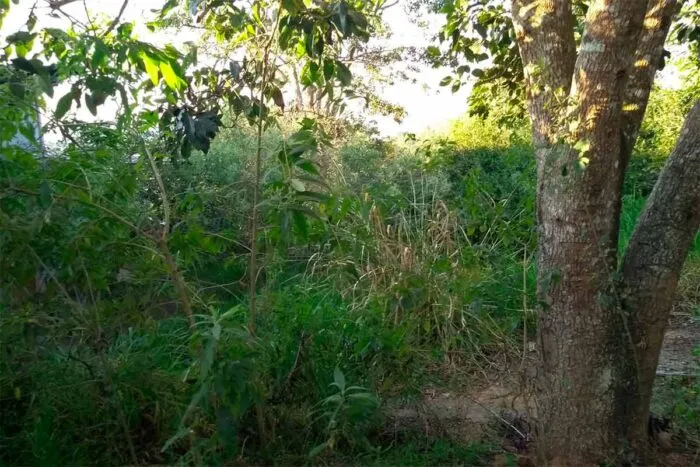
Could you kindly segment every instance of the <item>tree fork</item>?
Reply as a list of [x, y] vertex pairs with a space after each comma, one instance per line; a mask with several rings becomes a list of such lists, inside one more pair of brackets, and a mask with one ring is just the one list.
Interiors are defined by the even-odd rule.
[[[594, 1], [590, 6], [578, 56], [574, 45], [572, 8], [567, 0], [514, 0], [513, 19], [523, 66], [537, 160], [537, 216], [539, 233], [538, 272], [539, 325], [538, 332], [540, 365], [537, 384], [539, 454], [543, 463], [558, 465], [585, 465], [620, 460], [622, 446], [631, 440], [646, 440], [648, 401], [664, 328], [645, 330], [650, 321], [642, 311], [629, 315], [635, 304], [626, 294], [637, 282], [625, 278], [622, 295], [616, 280], [620, 207], [625, 170], [640, 127], [655, 74], [663, 58], [663, 46], [677, 5], [675, 0]], [[659, 282], [656, 292], [666, 313], [656, 319], [664, 326], [682, 263], [697, 227], [694, 214], [690, 214], [684, 231], [688, 244], [652, 245], [658, 249], [676, 248], [669, 263], [674, 272]], [[693, 143], [687, 129], [658, 185], [659, 208], [672, 201], [680, 206], [698, 199], [692, 181], [683, 182], [683, 200], [673, 200], [663, 187], [679, 168], [690, 163]], [[647, 350], [651, 357], [633, 351], [645, 332], [652, 332], [659, 342]], [[648, 276], [652, 264], [639, 266]], [[653, 368], [646, 381], [643, 376], [646, 367]], [[642, 226], [647, 220], [646, 213], [637, 231], [649, 229]], [[626, 273], [631, 259], [626, 259], [623, 269]], [[685, 175], [693, 180], [694, 169]], [[659, 215], [649, 217], [663, 223]], [[665, 227], [673, 229], [679, 220]], [[638, 280], [649, 286], [650, 279]]]

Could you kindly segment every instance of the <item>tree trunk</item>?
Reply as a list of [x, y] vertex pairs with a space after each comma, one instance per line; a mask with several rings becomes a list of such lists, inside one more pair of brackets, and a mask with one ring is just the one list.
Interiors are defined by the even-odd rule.
[[[598, 461], [615, 459], [618, 451], [620, 421], [616, 408], [617, 389], [629, 372], [619, 356], [626, 345], [620, 334], [619, 317], [612, 281], [616, 263], [621, 178], [623, 174], [620, 168], [622, 95], [635, 44], [634, 35], [643, 19], [646, 8], [639, 1], [636, 9], [605, 11], [605, 5], [596, 2], [590, 6], [585, 33], [574, 68], [571, 90], [568, 100], [559, 105], [566, 109], [555, 114], [549, 127], [561, 141], [541, 150], [538, 162], [538, 293], [541, 306], [538, 330], [540, 364], [537, 385], [539, 454], [553, 465], [592, 465]], [[558, 105], [551, 100], [538, 106], [549, 112]], [[538, 78], [546, 70], [536, 70]]]
[[[538, 334], [539, 362], [536, 390], [538, 409], [537, 439], [541, 463], [552, 465], [596, 465], [600, 462], [628, 461], [643, 454], [650, 395], [664, 328], [682, 264], [697, 228], [699, 162], [695, 136], [700, 125], [689, 122], [640, 222], [622, 269], [626, 294], [620, 293], [617, 262], [621, 192], [625, 169], [641, 122], [675, 6], [675, 0], [593, 1], [588, 10], [582, 43], [576, 56], [570, 5], [566, 0], [515, 0], [513, 7], [513, 21], [522, 59], [538, 167], [538, 299], [540, 307]], [[677, 178], [682, 166], [687, 170], [679, 188]], [[666, 268], [663, 273], [657, 269], [660, 262]], [[688, 121], [697, 118], [695, 108]], [[655, 256], [643, 250], [655, 249]]]
[[635, 374], [620, 397], [620, 411], [626, 415], [627, 438], [637, 451], [644, 451], [647, 445], [646, 429], [653, 384], [664, 334], [674, 299], [677, 285], [684, 260], [700, 226], [700, 101], [695, 103], [687, 117], [679, 139], [650, 197], [632, 236], [621, 267], [622, 279], [621, 298], [632, 344]]

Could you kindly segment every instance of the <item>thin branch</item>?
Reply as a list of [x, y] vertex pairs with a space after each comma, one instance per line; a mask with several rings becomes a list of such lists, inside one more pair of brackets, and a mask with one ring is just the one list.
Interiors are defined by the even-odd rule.
[[128, 4], [128, 0], [124, 0], [120, 9], [117, 15], [107, 29], [102, 35], [103, 36], [107, 36], [118, 24]]
[[57, 10], [69, 4], [74, 3], [79, 0], [48, 0], [48, 5], [51, 9], [56, 10]]
[[85, 14], [92, 31], [94, 32], [96, 29], [95, 25], [90, 16], [87, 6], [86, 0], [82, 0], [82, 2]]
[[[54, 194], [54, 198], [57, 199], [71, 202], [75, 202], [90, 206], [102, 211], [131, 229], [136, 233], [145, 237], [149, 238], [150, 236], [132, 222], [108, 208], [88, 200], [61, 195]], [[11, 186], [6, 188], [7, 190], [33, 196], [40, 196], [39, 192], [18, 187]]]
[[267, 41], [264, 46], [263, 51], [263, 61], [259, 102], [260, 110], [257, 123], [255, 173], [250, 238], [251, 236], [251, 249], [249, 275], [249, 332], [253, 335], [255, 334], [256, 324], [257, 301], [256, 300], [257, 278], [258, 274], [257, 267], [257, 248], [258, 206], [260, 195], [260, 186], [262, 163], [262, 139], [264, 123], [262, 113], [262, 109], [268, 77], [269, 53], [272, 46], [281, 16], [281, 6], [277, 12], [274, 26]]
[[160, 237], [156, 242], [162, 253], [165, 263], [181, 302], [182, 307], [191, 328], [194, 328], [195, 322], [190, 298], [184, 278], [170, 249], [168, 243], [168, 238], [170, 229], [171, 215], [171, 209], [167, 192], [163, 181], [154, 159], [144, 141], [143, 146], [144, 152], [149, 161], [152, 171], [157, 183], [160, 193], [163, 212], [163, 224]]

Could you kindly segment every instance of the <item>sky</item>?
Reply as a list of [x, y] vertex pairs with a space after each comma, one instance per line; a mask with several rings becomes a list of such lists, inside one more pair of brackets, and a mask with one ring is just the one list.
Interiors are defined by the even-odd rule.
[[[443, 77], [449, 74], [449, 69], [434, 69], [424, 65], [420, 72], [412, 76], [416, 81], [397, 80], [381, 89], [380, 94], [384, 99], [403, 105], [407, 113], [401, 124], [388, 117], [365, 114], [368, 119], [375, 121], [382, 136], [393, 136], [403, 133], [419, 133], [431, 129], [439, 129], [466, 112], [470, 86], [465, 86], [456, 94], [438, 84]], [[405, 11], [406, 0], [400, 0], [397, 4], [387, 9], [384, 17], [393, 35], [383, 41], [390, 46], [425, 46], [430, 43], [431, 37], [440, 28], [441, 16], [428, 14], [423, 20], [430, 26], [422, 29]], [[187, 41], [197, 41], [197, 36], [190, 31], [180, 32], [175, 36], [171, 33], [152, 33], [145, 28], [144, 23], [155, 16], [154, 10], [162, 6], [166, 0], [130, 0], [122, 16], [122, 21], [136, 21], [136, 31], [142, 40], [162, 45], [166, 43], [181, 44]], [[0, 33], [9, 34], [16, 31], [25, 23], [34, 0], [20, 0], [20, 5], [13, 5]], [[114, 19], [122, 5], [122, 0], [84, 0], [91, 18], [101, 14]], [[68, 27], [68, 19], [48, 17], [49, 10], [45, 0], [38, 0], [35, 12], [38, 18], [37, 27]], [[63, 7], [63, 11], [83, 22], [88, 18], [82, 0]], [[87, 121], [92, 116], [83, 108], [76, 116]], [[104, 117], [115, 110], [105, 106], [97, 116]], [[55, 94], [54, 102], [67, 91], [59, 88]]]

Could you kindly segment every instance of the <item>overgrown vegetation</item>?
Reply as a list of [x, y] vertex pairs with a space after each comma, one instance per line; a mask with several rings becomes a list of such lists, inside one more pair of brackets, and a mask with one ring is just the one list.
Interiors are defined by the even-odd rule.
[[[287, 113], [258, 136], [259, 114], [246, 121], [222, 110], [222, 128], [206, 153], [193, 148], [188, 158], [159, 129], [141, 133], [127, 124], [75, 123], [63, 143], [48, 144], [40, 157], [33, 148], [2, 146], [0, 168], [0, 462], [7, 465], [241, 464], [488, 465], [493, 456], [502, 454], [497, 440], [485, 439], [466, 445], [443, 439], [429, 440], [418, 434], [396, 438], [387, 423], [382, 401], [417, 394], [424, 388], [478, 380], [485, 373], [507, 373], [520, 362], [535, 334], [535, 164], [526, 120], [504, 127], [502, 116], [463, 117], [447, 133], [386, 140], [336, 116], [301, 120], [309, 113]], [[662, 109], [687, 105], [689, 91], [656, 90], [625, 185], [621, 242], [625, 244], [680, 127], [680, 119]], [[661, 408], [694, 437], [700, 434], [698, 379], [691, 377], [664, 387]], [[682, 281], [678, 306], [697, 318], [700, 312], [700, 239], [696, 239]], [[259, 252], [254, 284], [257, 311], [250, 326], [250, 251]], [[254, 243], [250, 231], [255, 185], [261, 183], [260, 217]], [[24, 118], [5, 110], [15, 98], [4, 83], [0, 92], [3, 123]], [[262, 177], [256, 178], [255, 153], [262, 149]], [[15, 136], [8, 124], [4, 142]]]
[[[186, 163], [159, 162], [171, 210], [169, 245], [183, 274], [196, 314], [196, 326], [190, 329], [162, 255], [147, 232], [161, 224], [160, 201], [155, 181], [144, 159], [133, 162], [134, 143], [113, 130], [87, 125], [73, 143], [44, 159], [17, 157], [3, 159], [2, 217], [2, 448], [4, 462], [67, 464], [192, 461], [210, 464], [233, 458], [304, 463], [310, 455], [351, 454], [394, 456], [406, 447], [390, 448], [383, 439], [378, 400], [416, 392], [429, 383], [443, 384], [506, 365], [519, 357], [524, 329], [533, 330], [534, 172], [530, 147], [517, 137], [494, 144], [486, 122], [471, 118], [457, 124], [452, 133], [413, 143], [374, 140], [358, 131], [324, 150], [327, 190], [317, 217], [300, 225], [279, 216], [284, 198], [274, 196], [275, 165], [268, 160], [263, 230], [263, 269], [259, 284], [260, 316], [255, 337], [246, 331], [246, 269], [249, 244], [245, 228], [250, 206], [250, 153], [254, 136], [245, 128], [222, 134], [207, 155], [196, 154]], [[626, 197], [623, 243], [644, 200], [632, 187]], [[656, 169], [641, 152], [630, 178], [653, 178]], [[693, 421], [693, 384], [677, 402], [686, 422]], [[700, 248], [696, 246], [686, 274], [695, 275]], [[280, 143], [281, 134], [271, 131], [265, 139], [271, 148]], [[690, 275], [684, 293], [697, 305]], [[255, 418], [256, 405], [263, 411], [263, 433]]]

